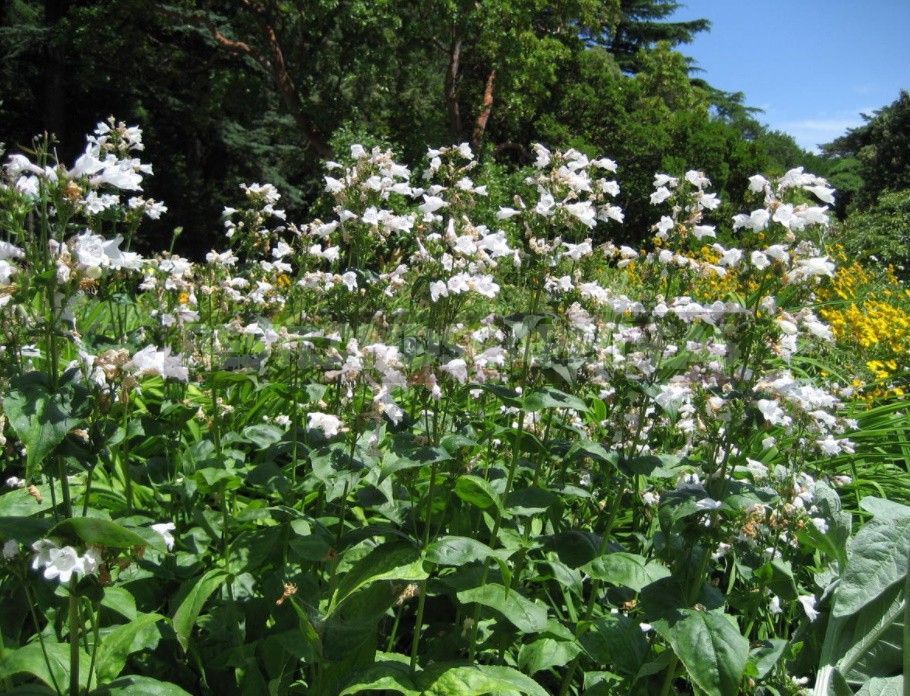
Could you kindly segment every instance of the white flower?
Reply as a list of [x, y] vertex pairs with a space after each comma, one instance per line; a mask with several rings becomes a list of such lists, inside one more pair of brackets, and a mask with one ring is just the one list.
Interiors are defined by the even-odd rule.
[[590, 228], [595, 227], [596, 223], [595, 216], [597, 214], [590, 201], [577, 202], [579, 203], [566, 204], [564, 207], [566, 211]]
[[651, 194], [650, 199], [650, 204], [655, 205], [662, 203], [667, 199], [672, 196], [672, 192], [664, 186], [660, 186], [655, 192]]
[[47, 559], [43, 574], [46, 579], [51, 580], [57, 578], [64, 583], [69, 582], [75, 572], [77, 576], [85, 573], [84, 559], [78, 555], [74, 548], [70, 546], [59, 548], [55, 547], [47, 549]]
[[756, 193], [761, 193], [764, 189], [769, 183], [767, 179], [762, 176], [758, 175], [754, 175], [749, 178], [749, 191]]
[[789, 425], [792, 420], [783, 409], [776, 401], [772, 400], [761, 399], [756, 402], [757, 407], [767, 421], [773, 425]]
[[436, 302], [441, 297], [447, 297], [449, 293], [447, 285], [444, 281], [435, 281], [430, 284], [431, 301]]
[[755, 250], [751, 254], [751, 263], [759, 270], [763, 270], [769, 266], [770, 262], [766, 255], [760, 251]]
[[706, 237], [716, 238], [716, 233], [714, 225], [694, 225], [692, 232], [693, 236], [700, 240]]
[[435, 212], [440, 209], [449, 205], [448, 203], [441, 198], [436, 196], [429, 196], [425, 194], [423, 196], [425, 202], [417, 208], [425, 213], [430, 214]]
[[441, 366], [440, 369], [453, 377], [461, 384], [465, 384], [468, 379], [467, 366], [465, 360], [458, 358], [456, 358]]
[[356, 290], [358, 286], [357, 277], [356, 273], [352, 271], [347, 271], [341, 276], [341, 280], [348, 290], [348, 291], [352, 291]]
[[8, 487], [16, 489], [23, 488], [25, 487], [26, 483], [24, 479], [21, 479], [15, 476], [10, 476], [5, 482]]
[[782, 609], [780, 605], [780, 598], [776, 595], [772, 595], [769, 605], [769, 610], [771, 614], [776, 615], [782, 613]]
[[158, 350], [156, 346], [148, 346], [133, 356], [131, 360], [124, 365], [125, 369], [133, 371], [140, 375], [158, 375], [166, 379], [171, 378], [186, 382], [189, 378], [188, 369], [180, 355], [171, 355], [171, 350], [169, 346], [162, 350]]
[[328, 438], [333, 437], [338, 434], [342, 425], [342, 421], [338, 418], [328, 414], [317, 412], [312, 412], [308, 414], [308, 428], [312, 429], [319, 430]]
[[802, 275], [808, 277], [824, 275], [833, 277], [835, 268], [834, 264], [828, 260], [828, 257], [817, 257], [797, 261]]
[[18, 542], [14, 539], [10, 539], [4, 544], [2, 552], [3, 558], [9, 560], [15, 558], [19, 553], [19, 546]]
[[811, 623], [818, 619], [819, 613], [815, 608], [816, 601], [814, 596], [803, 595], [798, 597], [798, 599]]
[[168, 550], [170, 551], [174, 548], [175, 539], [171, 532], [175, 530], [175, 524], [170, 522], [166, 523], [160, 523], [151, 525], [151, 529], [163, 537]]

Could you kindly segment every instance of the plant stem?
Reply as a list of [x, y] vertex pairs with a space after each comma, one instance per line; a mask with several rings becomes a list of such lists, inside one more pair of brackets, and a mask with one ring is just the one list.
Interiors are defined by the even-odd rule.
[[79, 627], [78, 623], [79, 617], [79, 599], [76, 593], [77, 578], [74, 574], [70, 579], [69, 592], [69, 634], [70, 642], [70, 696], [79, 696], [80, 691], [79, 682], [79, 660], [80, 656], [79, 639]]
[[[419, 646], [421, 635], [426, 598], [427, 580], [425, 579], [419, 582], [418, 606], [411, 651], [410, 668], [413, 673], [416, 669]], [[426, 553], [429, 542], [433, 503], [435, 492], [438, 463], [434, 462], [431, 467], [431, 474], [427, 497], [426, 516], [423, 540], [423, 552]]]

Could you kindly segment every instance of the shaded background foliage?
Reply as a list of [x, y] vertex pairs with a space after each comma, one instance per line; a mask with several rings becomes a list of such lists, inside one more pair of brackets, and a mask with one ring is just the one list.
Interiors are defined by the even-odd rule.
[[244, 0], [237, 2], [210, 0], [3, 0], [0, 4], [0, 114], [7, 149], [26, 148], [37, 131], [48, 131], [60, 142], [59, 158], [70, 162], [81, 147], [80, 135], [111, 114], [142, 126], [157, 175], [148, 183], [147, 194], [165, 201], [171, 212], [141, 240], [147, 250], [167, 248], [175, 225], [186, 228], [175, 249], [198, 258], [220, 236], [220, 211], [236, 200], [237, 186], [246, 180], [275, 182], [292, 219], [314, 203], [322, 188], [323, 160], [344, 151], [332, 145], [355, 140], [386, 142], [417, 166], [428, 148], [469, 140], [482, 155], [510, 166], [528, 163], [531, 142], [610, 156], [620, 163], [625, 242], [633, 243], [647, 236], [647, 196], [654, 171], [705, 170], [723, 199], [738, 208], [746, 177], [759, 170], [775, 174], [800, 164], [831, 179], [841, 192], [836, 212], [842, 219], [855, 206], [873, 206], [883, 192], [910, 188], [910, 103], [906, 94], [816, 155], [803, 151], [789, 135], [767, 129], [742, 95], [714, 89], [676, 49], [711, 27], [708, 20], [673, 22], [674, 0], [509, 0], [495, 3], [460, 0]]

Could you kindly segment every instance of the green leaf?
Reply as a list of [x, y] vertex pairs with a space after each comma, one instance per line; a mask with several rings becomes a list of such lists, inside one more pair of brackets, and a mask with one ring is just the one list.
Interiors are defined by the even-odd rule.
[[636, 675], [647, 658], [650, 650], [648, 641], [638, 622], [627, 616], [620, 614], [611, 614], [594, 621], [580, 639], [581, 644], [591, 658], [602, 665], [612, 665], [616, 671], [628, 675]]
[[137, 612], [135, 600], [132, 594], [122, 587], [114, 586], [104, 588], [104, 594], [101, 601], [102, 606], [106, 607], [126, 618], [132, 621], [137, 618]]
[[582, 399], [565, 393], [557, 389], [548, 387], [531, 393], [526, 396], [523, 401], [523, 409], [531, 412], [549, 408], [561, 408], [584, 412], [588, 410], [588, 406]]
[[424, 688], [422, 696], [481, 696], [494, 693], [516, 691], [534, 696], [548, 696], [546, 691], [531, 678], [510, 667], [485, 665], [457, 666], [437, 665], [432, 666], [420, 675], [419, 681]]
[[173, 683], [159, 680], [147, 676], [127, 675], [91, 691], [91, 696], [133, 696], [138, 693], [144, 696], [191, 696], [188, 692]]
[[770, 673], [780, 660], [789, 641], [782, 639], [769, 639], [760, 642], [758, 646], [751, 650], [749, 661], [755, 668], [756, 672], [755, 677], [759, 680], [763, 679]]
[[560, 640], [548, 637], [542, 637], [532, 642], [523, 644], [519, 650], [518, 659], [518, 665], [522, 672], [529, 674], [534, 674], [539, 671], [566, 665], [581, 652], [581, 647], [577, 642]]
[[39, 539], [46, 538], [53, 523], [48, 519], [37, 519], [29, 517], [0, 517], [0, 538], [8, 540], [15, 539], [21, 544], [28, 546]]
[[547, 610], [545, 606], [532, 601], [515, 591], [508, 592], [504, 586], [493, 583], [489, 583], [481, 587], [472, 588], [457, 593], [458, 600], [463, 603], [475, 602], [495, 610], [506, 618], [517, 628], [526, 633], [535, 633], [545, 630], [547, 621]]
[[160, 632], [156, 624], [165, 617], [154, 613], [140, 615], [136, 620], [116, 628], [104, 637], [97, 653], [97, 677], [100, 682], [110, 681], [117, 678], [125, 665], [128, 655], [141, 650], [156, 648], [160, 637]]
[[552, 492], [538, 488], [526, 488], [515, 490], [508, 495], [506, 506], [513, 516], [531, 516], [546, 513], [551, 510], [558, 511], [562, 509], [562, 504], [558, 496]]
[[836, 592], [832, 616], [845, 617], [855, 613], [880, 596], [883, 592], [906, 576], [910, 551], [910, 517], [888, 518], [889, 517], [874, 518], [861, 528], [848, 545], [848, 561], [842, 581]]
[[31, 372], [11, 380], [10, 392], [3, 398], [3, 406], [11, 426], [27, 449], [25, 479], [30, 480], [35, 477], [38, 467], [63, 440], [68, 432], [79, 425], [81, 420], [72, 414], [69, 401], [63, 392], [52, 393], [48, 376], [43, 373]]
[[191, 580], [189, 590], [176, 610], [173, 617], [173, 627], [179, 642], [184, 651], [188, 651], [189, 638], [201, 611], [211, 594], [227, 580], [228, 574], [222, 569], [213, 569], [197, 579]]
[[905, 692], [903, 686], [904, 676], [900, 675], [888, 677], [875, 677], [864, 683], [858, 692], [856, 692], [856, 696], [903, 696]]
[[284, 430], [273, 425], [269, 424], [256, 424], [243, 429], [242, 434], [245, 438], [254, 444], [259, 450], [263, 450], [280, 441], [284, 435]]
[[489, 482], [475, 475], [466, 474], [459, 477], [456, 482], [455, 489], [456, 495], [466, 502], [484, 510], [494, 507], [501, 512], [503, 512], [500, 496], [496, 493]]
[[473, 538], [453, 536], [444, 536], [438, 538], [429, 544], [426, 554], [427, 560], [438, 565], [457, 566], [480, 560], [485, 560], [495, 555], [495, 551], [486, 544]]
[[[45, 659], [41, 644], [37, 642], [31, 643], [14, 650], [6, 650], [0, 662], [0, 679], [22, 673], [31, 674], [49, 686], [54, 686], [54, 681], [59, 689], [66, 689], [69, 684], [70, 658], [70, 648], [69, 644], [52, 643], [45, 640], [44, 647], [47, 652], [47, 662]], [[85, 686], [90, 662], [88, 654], [79, 651], [79, 665], [80, 685]]]
[[342, 577], [331, 603], [327, 616], [352, 594], [359, 589], [369, 584], [383, 580], [419, 581], [428, 578], [428, 573], [424, 569], [419, 550], [411, 544], [404, 542], [392, 542], [375, 547], [364, 557], [357, 561], [349, 571]]
[[725, 696], [738, 693], [740, 683], [749, 655], [749, 644], [736, 627], [731, 617], [721, 613], [683, 609], [679, 611], [680, 618], [675, 620], [661, 619], [653, 622], [654, 629], [668, 641], [687, 671], [694, 684], [709, 695]]
[[798, 592], [795, 580], [792, 573], [792, 568], [790, 562], [776, 558], [754, 571], [754, 576], [776, 595], [785, 600], [792, 601], [797, 598]]
[[910, 517], [910, 507], [890, 500], [870, 496], [863, 498], [860, 502], [860, 507], [869, 512], [876, 518], [898, 519], [908, 517]]
[[419, 696], [423, 693], [418, 687], [412, 676], [409, 663], [393, 660], [385, 660], [377, 662], [356, 676], [338, 696], [345, 696], [358, 694], [368, 691], [390, 691], [408, 696]]
[[580, 569], [596, 579], [616, 585], [627, 587], [639, 593], [646, 586], [662, 578], [670, 576], [670, 571], [660, 563], [655, 561], [648, 562], [644, 557], [634, 554], [622, 552], [615, 552], [598, 557]]
[[96, 545], [105, 547], [126, 549], [138, 546], [158, 546], [160, 550], [165, 551], [166, 547], [163, 537], [156, 535], [160, 538], [160, 542], [150, 543], [150, 539], [141, 536], [135, 532], [112, 521], [94, 518], [79, 517], [64, 520], [50, 530], [47, 536], [60, 538], [75, 543], [81, 542], [88, 546]]

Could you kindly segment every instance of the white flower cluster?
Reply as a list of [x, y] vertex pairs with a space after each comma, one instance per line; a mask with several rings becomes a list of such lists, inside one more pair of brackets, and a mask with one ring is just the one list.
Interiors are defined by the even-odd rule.
[[43, 568], [43, 576], [49, 580], [58, 579], [63, 583], [68, 583], [74, 575], [77, 577], [94, 574], [98, 571], [102, 560], [100, 553], [94, 548], [88, 548], [82, 556], [71, 546], [60, 547], [54, 540], [42, 539], [35, 542], [31, 547], [35, 552], [32, 563], [32, 568], [36, 570]]

